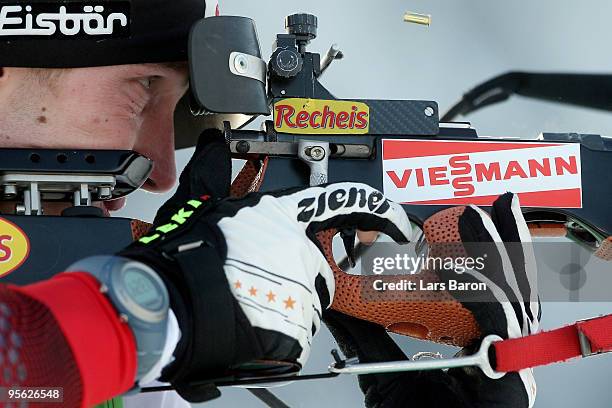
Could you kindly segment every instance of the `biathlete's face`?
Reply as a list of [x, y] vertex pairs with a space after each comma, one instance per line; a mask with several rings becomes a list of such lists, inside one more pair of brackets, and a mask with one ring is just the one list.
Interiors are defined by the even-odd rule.
[[[176, 105], [188, 88], [188, 70], [186, 62], [163, 64], [143, 64], [61, 70], [36, 70], [16, 68], [3, 68], [0, 77], [0, 147], [66, 148], [81, 149], [123, 149], [136, 151], [152, 159], [155, 164], [153, 172], [144, 187], [147, 191], [162, 192], [169, 190], [176, 182], [173, 117]], [[114, 211], [124, 204], [117, 200], [106, 206]]]

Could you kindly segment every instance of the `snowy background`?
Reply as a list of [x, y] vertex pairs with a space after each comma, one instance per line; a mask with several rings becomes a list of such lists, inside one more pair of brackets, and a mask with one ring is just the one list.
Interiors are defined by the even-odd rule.
[[[514, 70], [573, 72], [609, 72], [612, 68], [612, 54], [610, 50], [612, 3], [604, 0], [576, 2], [547, 0], [531, 1], [452, 0], [374, 1], [359, 0], [257, 1], [222, 0], [222, 14], [247, 16], [256, 19], [263, 55], [269, 57], [275, 35], [284, 31], [284, 17], [295, 12], [307, 12], [319, 16], [318, 38], [312, 43], [310, 50], [325, 53], [332, 43], [338, 43], [346, 58], [333, 64], [322, 81], [337, 96], [343, 98], [420, 99], [437, 101], [442, 112], [449, 107], [466, 91], [476, 84], [505, 71]], [[571, 131], [612, 135], [612, 114], [546, 103], [514, 97], [510, 101], [475, 113], [468, 118], [482, 135], [534, 138], [542, 131], [559, 132]], [[612, 356], [600, 356], [572, 363], [536, 369], [538, 392], [536, 407], [609, 407], [612, 395], [609, 379]], [[362, 397], [354, 377], [299, 383], [280, 388], [275, 391], [290, 407], [362, 407]], [[577, 319], [611, 312], [612, 304], [594, 303], [544, 303], [542, 327], [554, 328]], [[117, 215], [150, 220], [167, 195], [136, 193], [130, 199], [127, 208]], [[311, 357], [305, 373], [322, 372], [330, 362], [329, 350], [336, 346], [327, 331], [323, 330], [314, 343]], [[222, 397], [204, 406], [209, 407], [261, 407], [265, 406], [245, 390], [225, 388]], [[401, 18], [406, 10], [432, 14], [432, 26], [426, 27], [404, 23]], [[438, 349], [430, 344], [397, 337], [400, 344], [411, 355], [418, 351]], [[177, 153], [179, 172], [193, 151], [189, 149]]]

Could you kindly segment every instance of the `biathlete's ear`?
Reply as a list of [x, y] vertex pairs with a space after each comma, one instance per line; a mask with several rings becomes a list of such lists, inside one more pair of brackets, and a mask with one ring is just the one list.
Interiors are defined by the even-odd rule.
[[224, 198], [229, 196], [231, 181], [231, 154], [222, 134], [218, 129], [207, 129], [200, 135], [194, 154], [181, 174], [176, 192], [158, 211], [154, 222], [156, 223], [172, 214], [186, 202], [193, 198], [200, 198], [207, 195], [213, 198]]
[[292, 192], [291, 194], [279, 198], [283, 200], [292, 200], [294, 204], [287, 207], [295, 209], [296, 220], [302, 225], [309, 235], [332, 228], [342, 229], [347, 228], [354, 228], [365, 231], [378, 231], [388, 235], [397, 242], [408, 242], [411, 236], [411, 228], [409, 220], [405, 212], [401, 206], [385, 198], [382, 193], [366, 184], [356, 183], [335, 183], [319, 187], [314, 187]]

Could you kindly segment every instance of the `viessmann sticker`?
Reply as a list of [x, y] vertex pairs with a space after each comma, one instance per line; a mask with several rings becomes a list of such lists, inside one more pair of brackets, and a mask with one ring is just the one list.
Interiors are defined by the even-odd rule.
[[274, 103], [274, 115], [275, 131], [293, 134], [366, 134], [369, 130], [370, 113], [368, 105], [361, 102], [294, 98], [288, 98]]
[[501, 194], [508, 192], [518, 193], [522, 206], [561, 208], [582, 208], [582, 198], [580, 144], [524, 142], [520, 143], [480, 141], [421, 141], [386, 139], [382, 141], [383, 159], [383, 187], [385, 195], [392, 200], [404, 204], [457, 205], [469, 204], [490, 205]]
[[6, 219], [0, 218], [0, 277], [4, 276], [13, 271], [23, 264], [29, 255], [30, 249], [30, 244], [29, 240], [23, 231], [16, 225]]

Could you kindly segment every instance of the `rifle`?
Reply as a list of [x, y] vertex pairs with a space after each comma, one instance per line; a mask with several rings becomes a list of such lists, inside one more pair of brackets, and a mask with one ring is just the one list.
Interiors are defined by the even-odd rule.
[[[208, 127], [213, 117], [228, 119], [218, 121], [234, 158], [248, 161], [232, 184], [232, 196], [240, 196], [252, 191], [267, 191], [332, 182], [357, 182], [369, 184], [402, 204], [411, 221], [419, 227], [436, 212], [461, 204], [478, 204], [487, 208], [499, 194], [511, 190], [518, 193], [532, 236], [565, 236], [606, 259], [612, 259], [612, 218], [607, 214], [612, 201], [612, 188], [596, 181], [612, 174], [606, 163], [612, 158], [612, 139], [596, 135], [572, 133], [544, 133], [536, 140], [482, 138], [468, 122], [452, 122], [454, 117], [506, 99], [513, 93], [562, 102], [612, 111], [608, 96], [612, 90], [612, 76], [602, 75], [510, 73], [490, 80], [470, 91], [440, 121], [438, 106], [434, 101], [400, 100], [338, 99], [318, 81], [333, 61], [344, 56], [334, 44], [324, 56], [306, 51], [308, 44], [316, 37], [317, 19], [314, 15], [296, 14], [286, 18], [287, 33], [278, 35], [271, 58], [267, 64], [262, 60], [253, 21], [238, 17], [214, 17], [196, 23], [190, 38], [191, 88], [191, 112], [203, 115]], [[361, 302], [359, 292], [366, 277], [343, 273], [364, 250], [363, 246], [354, 248], [354, 232], [341, 231], [348, 257], [337, 265], [332, 254], [332, 239], [338, 232], [331, 230], [317, 235], [334, 274], [336, 287], [332, 309], [361, 318], [354, 304], [373, 309], [387, 318], [386, 329], [397, 333], [459, 346], [471, 344], [480, 334], [475, 322], [451, 309], [444, 309], [450, 302], [431, 302], [411, 308], [416, 302]], [[489, 336], [482, 341], [479, 351], [468, 357], [421, 361], [401, 361], [361, 364], [342, 359], [336, 351], [331, 351], [335, 361], [329, 368], [329, 373], [294, 376], [292, 380], [320, 379], [342, 374], [361, 374], [434, 369], [477, 365], [492, 379], [504, 374], [495, 372], [487, 358], [491, 343], [503, 343], [500, 338]], [[178, 146], [193, 145], [194, 141], [185, 136], [197, 129], [187, 116], [175, 122]], [[256, 377], [227, 382], [215, 381], [215, 385], [252, 385], [284, 380], [283, 377]], [[282, 407], [287, 406], [269, 392], [261, 390], [254, 394], [269, 406]], [[263, 123], [260, 131], [243, 129], [254, 117], [271, 114], [273, 118]], [[449, 320], [460, 329], [451, 332], [443, 323]], [[170, 387], [153, 387], [144, 391], [162, 391]]]
[[[240, 196], [254, 190], [265, 191], [342, 181], [366, 183], [384, 192], [386, 196], [400, 202], [413, 223], [419, 227], [436, 212], [461, 204], [490, 205], [497, 195], [510, 190], [518, 193], [532, 236], [565, 236], [606, 259], [612, 259], [612, 218], [607, 214], [612, 202], [612, 188], [594, 181], [612, 175], [607, 163], [612, 157], [612, 138], [576, 133], [544, 133], [536, 140], [481, 138], [468, 122], [451, 122], [454, 117], [506, 99], [513, 93], [557, 101], [556, 92], [563, 92], [564, 102], [612, 111], [612, 105], [605, 99], [612, 89], [612, 76], [512, 73], [489, 81], [471, 91], [440, 120], [438, 105], [435, 101], [395, 100], [339, 100], [318, 81], [332, 62], [344, 56], [337, 46], [332, 46], [324, 57], [306, 50], [309, 43], [316, 38], [317, 17], [299, 13], [288, 17], [286, 22], [287, 34], [278, 34], [272, 55], [267, 65], [262, 59], [254, 23], [248, 18], [223, 16], [205, 19], [195, 24], [190, 37], [190, 100], [183, 99], [175, 125], [178, 146], [193, 146], [197, 130], [215, 125], [222, 130], [234, 158], [248, 161], [232, 185], [232, 196]], [[335, 361], [326, 373], [291, 377], [292, 381], [328, 378], [343, 374], [359, 374], [433, 369], [477, 365], [492, 379], [504, 374], [495, 372], [488, 358], [489, 346], [501, 338], [487, 336], [474, 356], [440, 360], [356, 364], [332, 352]], [[347, 259], [337, 265], [332, 255], [331, 242], [337, 231], [330, 230], [318, 236], [336, 280], [336, 293], [332, 308], [350, 314], [353, 310], [341, 306], [358, 301], [359, 291], [346, 291], [359, 286], [360, 277], [347, 275], [343, 271], [364, 247], [353, 248], [354, 236], [344, 230]], [[462, 346], [479, 337], [478, 328], [467, 318], [454, 333], [430, 320], [420, 332], [418, 316], [395, 315], [399, 324], [408, 321], [413, 325], [386, 326], [390, 331]], [[251, 386], [284, 381], [288, 377], [256, 372], [249, 375], [241, 372], [234, 378], [197, 382], [194, 386], [207, 384]], [[287, 406], [268, 391], [261, 390], [252, 393], [271, 407]], [[269, 115], [272, 110], [273, 118], [264, 122], [260, 131], [242, 129], [259, 115]], [[444, 315], [445, 302], [432, 302], [426, 306], [434, 318]], [[204, 120], [198, 125], [185, 113], [189, 110]], [[142, 390], [148, 392], [167, 390], [172, 387], [162, 386]]]
[[[234, 196], [255, 190], [270, 191], [299, 186], [338, 182], [365, 183], [383, 192], [386, 197], [402, 204], [412, 223], [420, 228], [435, 213], [454, 206], [473, 204], [489, 207], [496, 197], [508, 191], [518, 194], [532, 236], [567, 237], [605, 259], [612, 259], [612, 218], [609, 213], [612, 202], [612, 187], [597, 181], [611, 178], [612, 139], [598, 135], [574, 133], [543, 133], [536, 139], [483, 138], [469, 122], [451, 122], [454, 117], [506, 99], [513, 93], [553, 100], [562, 95], [564, 102], [610, 110], [612, 106], [606, 98], [612, 85], [611, 77], [602, 75], [512, 73], [495, 78], [469, 92], [441, 121], [437, 102], [422, 100], [338, 99], [318, 81], [332, 62], [344, 56], [337, 46], [332, 46], [324, 57], [306, 49], [317, 33], [317, 17], [309, 14], [294, 14], [286, 18], [287, 33], [277, 35], [273, 53], [267, 64], [261, 59], [253, 22], [245, 18], [221, 17], [199, 21], [191, 32], [190, 45], [192, 112], [230, 114], [273, 115], [271, 120], [264, 120], [261, 130], [245, 130], [224, 120], [222, 130], [234, 158], [248, 160], [234, 184]], [[354, 247], [354, 231], [341, 231], [348, 257], [337, 265], [332, 256], [331, 243], [336, 231], [328, 231], [318, 237], [335, 275], [337, 293], [332, 308], [359, 318], [359, 289], [367, 278], [343, 273], [364, 250], [363, 246]], [[466, 320], [462, 329], [451, 334], [438, 319], [413, 320], [411, 325], [396, 324], [410, 319], [410, 308], [390, 310], [386, 305], [373, 303], [370, 308], [388, 308], [385, 326], [393, 332], [463, 346], [479, 336], [475, 322]], [[444, 301], [425, 308], [438, 316], [453, 312], [444, 308]], [[233, 101], [236, 110], [227, 110], [227, 99]], [[248, 46], [234, 39], [249, 37]]]
[[[318, 81], [332, 62], [344, 56], [335, 44], [324, 57], [306, 50], [311, 40], [317, 37], [317, 17], [306, 14], [295, 14], [286, 18], [287, 33], [277, 35], [274, 51], [266, 67], [261, 60], [257, 69], [265, 75], [248, 96], [254, 100], [256, 92], [266, 91], [264, 104], [259, 97], [258, 115], [269, 113], [268, 106], [272, 108], [273, 120], [265, 120], [260, 131], [237, 129], [224, 121], [223, 131], [234, 158], [248, 160], [248, 166], [259, 170], [259, 191], [268, 191], [297, 186], [346, 181], [366, 183], [384, 192], [387, 197], [402, 204], [411, 220], [418, 226], [435, 213], [451, 206], [469, 204], [487, 206], [500, 194], [510, 191], [518, 193], [526, 220], [533, 236], [565, 236], [603, 256], [609, 256], [612, 231], [612, 217], [608, 213], [612, 200], [612, 189], [607, 183], [597, 183], [612, 175], [608, 162], [612, 159], [612, 138], [591, 134], [569, 133], [543, 133], [536, 139], [483, 138], [468, 122], [451, 122], [454, 117], [506, 99], [513, 93], [612, 111], [612, 103], [606, 90], [612, 89], [612, 77], [607, 75], [510, 73], [494, 78], [468, 92], [441, 120], [437, 103], [433, 101], [407, 100], [338, 99]], [[208, 68], [214, 52], [226, 56], [220, 49], [237, 47], [215, 43], [214, 35], [222, 26], [214, 28], [211, 19], [204, 19], [194, 31], [191, 41], [191, 77], [194, 102], [206, 112], [223, 112], [215, 98], [222, 98], [209, 83], [229, 82], [227, 77], [219, 78]], [[245, 98], [244, 90], [239, 96], [230, 95], [230, 99]], [[206, 61], [206, 70], [198, 65], [198, 61]], [[253, 113], [248, 108], [240, 113]]]

